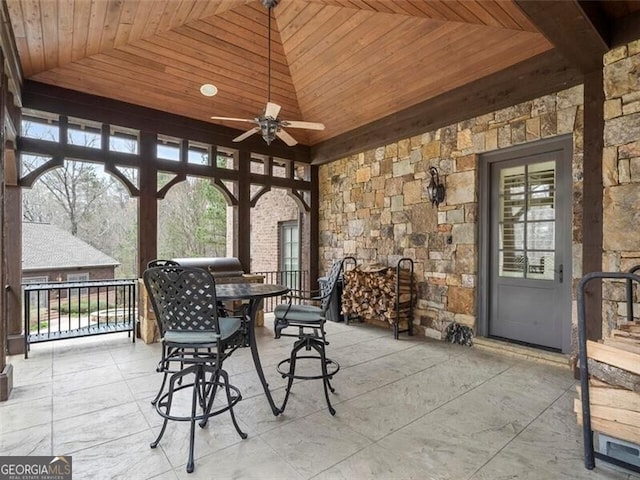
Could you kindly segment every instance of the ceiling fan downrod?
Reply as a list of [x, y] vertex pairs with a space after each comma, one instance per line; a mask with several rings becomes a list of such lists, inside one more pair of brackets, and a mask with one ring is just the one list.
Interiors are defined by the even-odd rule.
[[268, 9], [268, 70], [267, 103], [263, 112], [259, 115], [251, 119], [217, 116], [212, 116], [211, 119], [216, 120], [254, 123], [256, 126], [233, 139], [234, 142], [239, 142], [256, 133], [260, 134], [269, 146], [276, 138], [280, 138], [287, 146], [293, 146], [297, 144], [297, 140], [281, 127], [317, 130], [324, 130], [324, 124], [316, 122], [292, 121], [278, 119], [281, 106], [271, 102], [271, 34], [272, 10], [279, 2], [279, 0], [261, 0], [262, 5]]
[[263, 5], [268, 9], [268, 81], [267, 102], [269, 103], [271, 100], [271, 42], [271, 36], [272, 9], [279, 3], [279, 0], [261, 0]]

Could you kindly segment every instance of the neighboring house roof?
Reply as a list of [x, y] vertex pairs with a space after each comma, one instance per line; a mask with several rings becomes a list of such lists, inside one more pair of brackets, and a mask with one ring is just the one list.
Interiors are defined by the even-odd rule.
[[80, 239], [54, 225], [43, 223], [22, 222], [22, 270], [25, 271], [85, 267], [83, 268], [114, 266], [121, 265], [118, 261]]

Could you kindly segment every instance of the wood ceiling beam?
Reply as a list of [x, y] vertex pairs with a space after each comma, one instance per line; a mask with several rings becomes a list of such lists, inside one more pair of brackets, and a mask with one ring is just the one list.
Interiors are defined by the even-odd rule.
[[602, 57], [609, 49], [610, 26], [608, 18], [600, 8], [597, 2], [580, 2], [576, 0], [533, 1], [529, 0], [516, 0], [517, 5], [525, 13], [538, 29], [556, 48], [566, 59], [586, 74], [602, 68]]
[[[18, 137], [18, 149], [23, 153], [45, 157], [50, 157], [54, 160], [46, 163], [46, 167], [32, 172], [24, 176], [21, 180], [21, 186], [31, 187], [34, 181], [49, 169], [60, 167], [64, 159], [75, 159], [104, 165], [109, 168], [114, 169], [118, 167], [133, 168], [140, 168], [145, 162], [141, 154], [131, 154], [109, 151], [71, 144], [61, 144], [43, 140], [26, 137]], [[223, 181], [238, 182], [241, 175], [238, 170], [227, 169], [214, 166], [194, 164], [161, 159], [156, 159], [155, 166], [159, 171], [171, 173], [181, 176], [196, 176], [206, 178], [214, 178]], [[255, 173], [250, 173], [246, 177], [251, 184], [287, 189], [310, 190], [311, 186], [309, 181]]]
[[611, 41], [611, 46], [614, 47], [624, 45], [640, 38], [640, 10], [618, 19], [614, 21], [614, 26]]
[[235, 143], [231, 140], [239, 135], [244, 131], [188, 118], [123, 102], [37, 82], [25, 80], [23, 90], [23, 107], [43, 111], [149, 132], [153, 132], [223, 147], [305, 163], [309, 162], [309, 147], [301, 144], [291, 148], [278, 141], [268, 146], [260, 136], [256, 135], [240, 143]]
[[312, 165], [319, 165], [357, 153], [391, 143], [494, 111], [579, 84], [583, 81], [583, 74], [568, 63], [557, 51], [551, 50], [501, 71], [378, 120], [320, 143], [311, 147]]

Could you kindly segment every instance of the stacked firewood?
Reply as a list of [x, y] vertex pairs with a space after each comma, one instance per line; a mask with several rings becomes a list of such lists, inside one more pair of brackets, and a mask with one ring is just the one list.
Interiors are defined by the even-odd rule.
[[[640, 445], [640, 323], [630, 322], [611, 332], [611, 336], [601, 342], [587, 341], [588, 368], [590, 373], [589, 390], [591, 421], [592, 430]], [[582, 425], [582, 407], [580, 398], [575, 401], [574, 410], [577, 414], [579, 424]], [[578, 394], [582, 393], [578, 386]]]
[[[411, 272], [402, 268], [397, 279], [397, 269], [379, 266], [359, 266], [345, 273], [342, 300], [343, 314], [358, 317], [364, 320], [383, 321], [390, 324], [408, 322], [413, 292], [411, 290]], [[399, 302], [399, 307], [396, 312], [396, 298]]]

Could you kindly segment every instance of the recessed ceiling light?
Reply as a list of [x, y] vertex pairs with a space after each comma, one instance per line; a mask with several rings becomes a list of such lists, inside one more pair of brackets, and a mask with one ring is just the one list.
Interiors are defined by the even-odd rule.
[[210, 97], [214, 96], [217, 94], [218, 90], [216, 86], [212, 84], [204, 84], [200, 87], [200, 91], [202, 95]]

